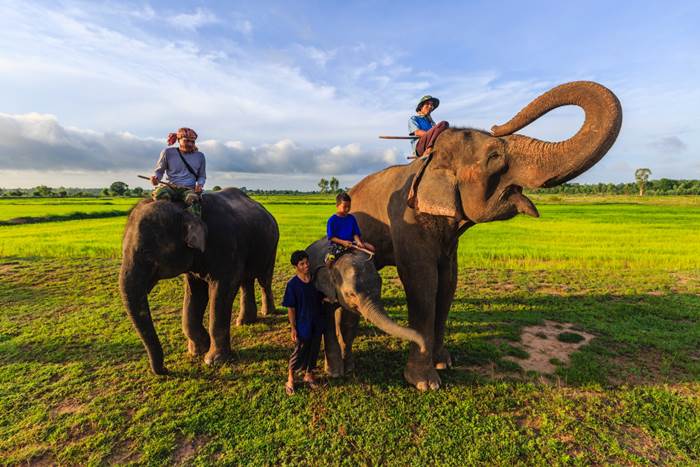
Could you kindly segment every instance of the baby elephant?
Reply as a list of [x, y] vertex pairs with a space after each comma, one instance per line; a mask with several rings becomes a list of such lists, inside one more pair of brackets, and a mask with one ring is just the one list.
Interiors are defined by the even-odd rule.
[[314, 285], [331, 301], [336, 309], [335, 313], [330, 313], [324, 336], [326, 355], [326, 369], [330, 375], [336, 377], [351, 372], [354, 366], [351, 351], [352, 343], [357, 333], [359, 314], [387, 334], [416, 343], [423, 352], [427, 349], [422, 336], [411, 328], [398, 325], [388, 317], [381, 302], [381, 278], [371, 258], [364, 252], [351, 250], [338, 258], [330, 269], [324, 262], [324, 257], [327, 251], [328, 240], [324, 237], [309, 246], [306, 250], [309, 258]]

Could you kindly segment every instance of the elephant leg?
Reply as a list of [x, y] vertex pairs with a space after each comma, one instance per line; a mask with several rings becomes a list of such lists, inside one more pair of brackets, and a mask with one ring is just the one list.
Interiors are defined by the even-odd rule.
[[210, 337], [203, 325], [203, 318], [208, 302], [208, 283], [198, 278], [191, 274], [186, 274], [184, 280], [184, 297], [183, 304], [182, 325], [183, 331], [188, 340], [188, 352], [192, 355], [196, 356], [205, 354], [210, 346]]
[[328, 375], [332, 377], [339, 377], [345, 375], [342, 353], [337, 332], [336, 320], [336, 316], [340, 314], [342, 309], [340, 308], [335, 309], [335, 305], [324, 304], [324, 312], [323, 316], [324, 322], [324, 329], [323, 336], [325, 359], [325, 370]]
[[359, 315], [348, 310], [341, 309], [340, 316], [338, 333], [339, 337], [340, 347], [342, 354], [344, 367], [346, 374], [348, 374], [354, 371], [354, 360], [352, 352], [352, 344], [357, 334], [359, 323]]
[[230, 336], [230, 331], [232, 308], [234, 299], [240, 285], [240, 279], [232, 281], [217, 281], [209, 284], [209, 295], [210, 299], [209, 310], [209, 322], [210, 346], [209, 350], [205, 356], [205, 363], [213, 364], [231, 359]]
[[438, 286], [438, 279], [437, 266], [432, 258], [428, 257], [420, 251], [413, 250], [404, 252], [399, 257], [397, 263], [397, 270], [405, 290], [408, 308], [409, 325], [424, 337], [427, 348], [427, 352], [421, 352], [418, 346], [414, 343], [410, 344], [408, 361], [404, 371], [404, 376], [408, 383], [414, 385], [418, 390], [438, 389], [441, 381], [434, 366], [432, 352], [434, 344], [435, 318], [435, 302]]
[[275, 310], [275, 305], [272, 287], [274, 264], [273, 264], [258, 281], [262, 291], [261, 316], [267, 316], [273, 314]]
[[250, 324], [257, 321], [257, 308], [255, 300], [255, 295], [254, 278], [242, 280], [241, 286], [240, 307], [238, 316], [236, 320], [236, 325]]
[[449, 353], [444, 346], [444, 341], [447, 317], [453, 301], [457, 282], [457, 257], [456, 252], [438, 266], [438, 288], [436, 304], [435, 329], [435, 339], [433, 347], [433, 360], [436, 369], [441, 370], [448, 368], [452, 366], [452, 361]]

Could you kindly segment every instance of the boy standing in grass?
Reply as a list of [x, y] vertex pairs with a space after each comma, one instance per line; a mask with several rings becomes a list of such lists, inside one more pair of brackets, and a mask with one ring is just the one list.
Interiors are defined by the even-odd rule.
[[361, 233], [358, 224], [354, 216], [349, 213], [351, 209], [351, 198], [348, 193], [342, 192], [337, 195], [336, 200], [336, 213], [329, 218], [327, 222], [327, 237], [329, 241], [329, 248], [325, 260], [327, 265], [332, 266], [333, 262], [343, 253], [354, 246], [366, 249], [373, 252], [375, 251], [374, 247], [370, 244], [361, 240]]
[[304, 380], [312, 390], [317, 386], [313, 373], [318, 357], [322, 332], [322, 301], [323, 295], [316, 289], [311, 280], [308, 255], [305, 251], [297, 250], [291, 256], [291, 264], [295, 267], [296, 275], [287, 283], [282, 305], [288, 308], [288, 315], [291, 328], [291, 337], [295, 345], [288, 367], [288, 379], [284, 389], [288, 395], [294, 394], [294, 372], [300, 370], [304, 372]]

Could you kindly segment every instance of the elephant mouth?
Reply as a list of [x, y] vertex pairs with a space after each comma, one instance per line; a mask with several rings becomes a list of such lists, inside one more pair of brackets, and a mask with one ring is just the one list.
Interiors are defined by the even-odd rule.
[[523, 187], [516, 185], [510, 185], [502, 193], [499, 201], [506, 201], [517, 209], [518, 213], [525, 214], [534, 217], [539, 217], [539, 212], [531, 200], [522, 194]]

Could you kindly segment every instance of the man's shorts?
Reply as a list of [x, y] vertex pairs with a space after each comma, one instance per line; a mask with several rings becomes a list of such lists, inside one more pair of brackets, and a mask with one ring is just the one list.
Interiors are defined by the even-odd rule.
[[153, 190], [152, 197], [155, 200], [184, 201], [188, 206], [187, 210], [196, 216], [201, 217], [201, 212], [200, 195], [196, 193], [194, 189], [183, 187], [179, 187], [175, 188], [163, 185], [160, 185]]

